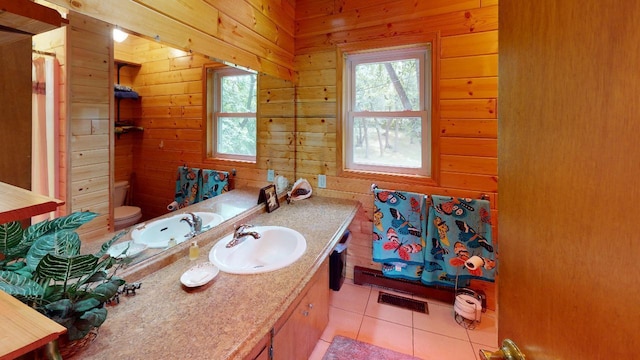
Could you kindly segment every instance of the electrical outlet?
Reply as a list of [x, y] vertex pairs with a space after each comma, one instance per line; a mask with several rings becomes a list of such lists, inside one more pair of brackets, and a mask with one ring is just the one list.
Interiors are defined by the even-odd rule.
[[322, 174], [318, 175], [318, 187], [321, 188], [326, 188], [326, 175], [320, 175]]
[[267, 177], [267, 181], [274, 181], [275, 175], [274, 170], [270, 169], [268, 171]]

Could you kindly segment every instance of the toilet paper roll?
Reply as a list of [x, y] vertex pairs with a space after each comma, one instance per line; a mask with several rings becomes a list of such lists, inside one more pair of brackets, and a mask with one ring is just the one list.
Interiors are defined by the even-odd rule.
[[458, 314], [466, 319], [474, 321], [480, 321], [481, 317], [482, 307], [482, 302], [478, 299], [469, 295], [463, 294], [456, 296], [454, 304], [454, 311]]
[[175, 200], [168, 205], [167, 206], [167, 210], [172, 211], [174, 211], [178, 209], [179, 207], [178, 203]]
[[475, 270], [482, 267], [484, 265], [484, 261], [481, 257], [477, 256], [472, 256], [472, 257], [468, 259], [465, 263], [465, 267], [469, 270]]

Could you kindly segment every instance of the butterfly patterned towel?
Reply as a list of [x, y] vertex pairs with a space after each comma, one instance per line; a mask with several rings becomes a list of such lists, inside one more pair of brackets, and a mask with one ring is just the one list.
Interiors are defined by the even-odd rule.
[[422, 237], [424, 216], [426, 212], [424, 195], [409, 192], [391, 191], [376, 189], [374, 194], [373, 235], [373, 258], [375, 262], [383, 263], [382, 270], [385, 276], [397, 278], [404, 278], [410, 280], [419, 280], [424, 262], [424, 256], [423, 252], [424, 242]]
[[202, 178], [201, 181], [202, 186], [199, 195], [199, 201], [201, 201], [209, 199], [228, 191], [228, 172], [204, 169], [200, 173]]
[[[491, 238], [490, 206], [488, 201], [447, 197], [433, 195], [428, 219], [425, 255], [425, 267], [420, 280], [427, 285], [437, 285], [454, 286], [457, 273], [460, 280], [476, 279], [494, 281], [496, 263], [495, 250]], [[482, 264], [474, 270], [470, 270], [464, 265], [473, 255], [482, 258]]]
[[201, 182], [200, 169], [181, 166], [179, 166], [177, 172], [175, 194], [174, 200], [178, 203], [178, 208], [182, 208], [198, 202], [199, 198], [199, 193], [201, 186]]

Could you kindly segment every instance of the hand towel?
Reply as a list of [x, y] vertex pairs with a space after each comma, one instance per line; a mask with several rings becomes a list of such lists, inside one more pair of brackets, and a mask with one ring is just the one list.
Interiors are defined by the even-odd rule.
[[200, 169], [181, 166], [179, 166], [177, 170], [175, 193], [174, 200], [178, 203], [178, 207], [182, 208], [198, 202], [201, 183]]
[[373, 261], [383, 263], [383, 272], [385, 276], [403, 278], [410, 280], [420, 280], [424, 258], [423, 250], [424, 246], [423, 236], [423, 224], [425, 209], [425, 195], [415, 193], [376, 189], [374, 193], [373, 236]]
[[[425, 267], [420, 280], [427, 285], [437, 285], [454, 286], [457, 274], [459, 282], [471, 279], [479, 279], [493, 282], [495, 278], [496, 259], [494, 246], [491, 239], [492, 233], [490, 215], [490, 203], [485, 200], [480, 200], [446, 197], [433, 195], [428, 218], [425, 255]], [[473, 259], [474, 262], [481, 261], [475, 266], [464, 266], [473, 255], [479, 257]]]
[[214, 197], [228, 191], [228, 172], [205, 169], [200, 172], [202, 178], [201, 183], [202, 187], [199, 196], [199, 201], [206, 200]]

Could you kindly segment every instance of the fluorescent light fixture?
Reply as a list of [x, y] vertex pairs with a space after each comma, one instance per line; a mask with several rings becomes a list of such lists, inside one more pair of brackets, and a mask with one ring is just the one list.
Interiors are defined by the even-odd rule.
[[128, 34], [122, 31], [118, 28], [114, 28], [113, 31], [113, 40], [119, 43], [123, 42], [128, 36]]

